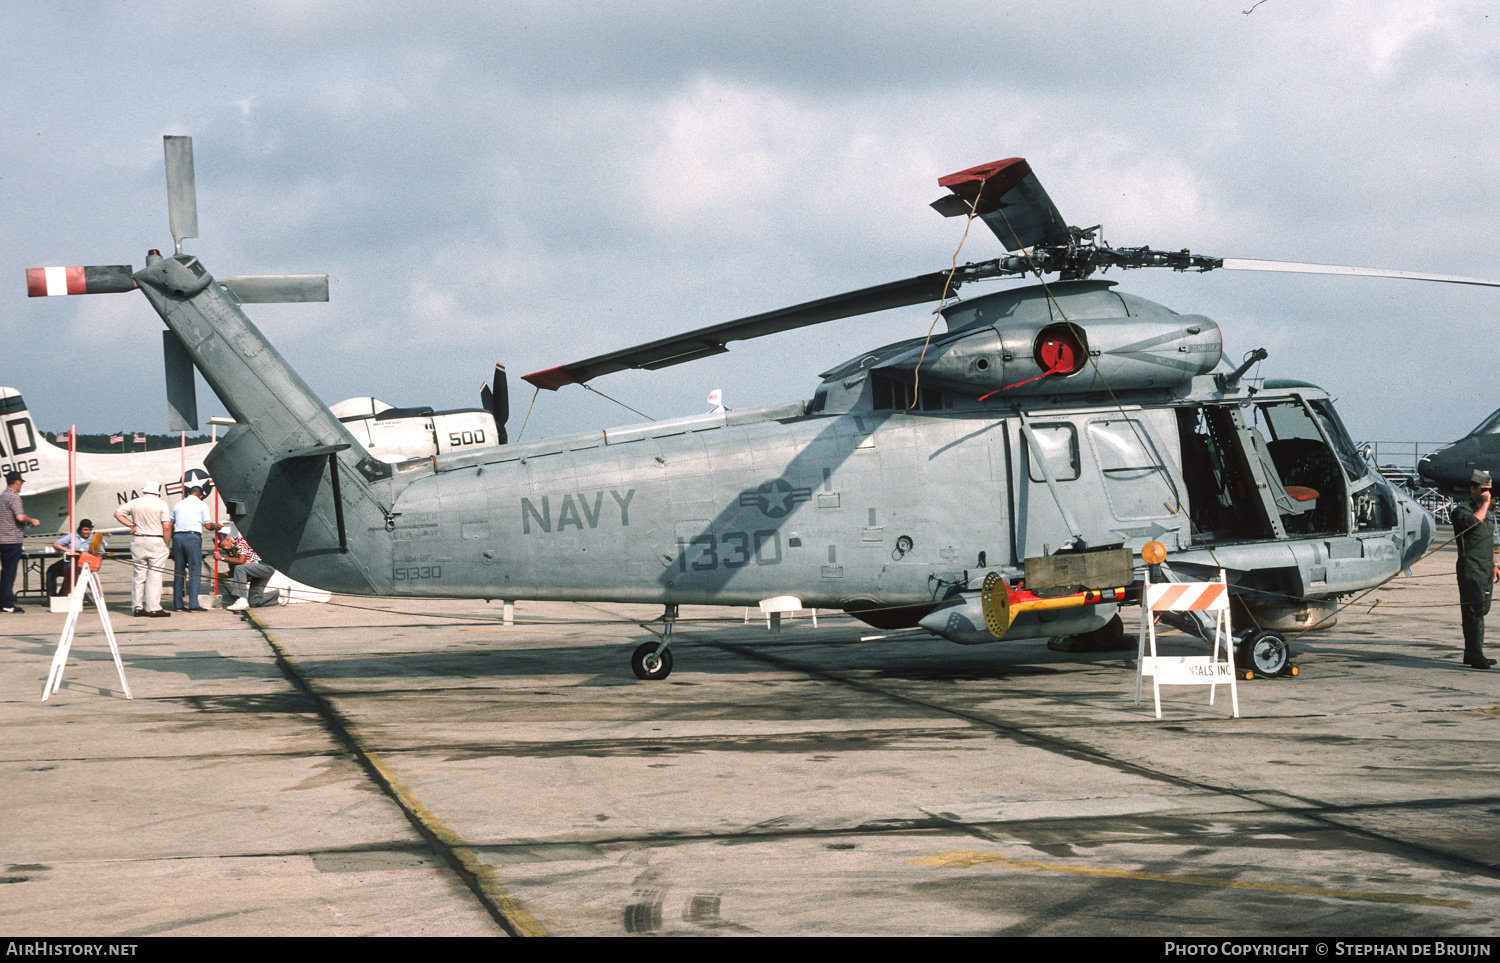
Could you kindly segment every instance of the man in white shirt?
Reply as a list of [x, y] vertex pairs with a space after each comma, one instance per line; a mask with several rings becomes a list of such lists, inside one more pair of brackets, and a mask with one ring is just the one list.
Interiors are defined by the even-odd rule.
[[[197, 612], [206, 610], [199, 603], [199, 593], [202, 565], [202, 536], [204, 531], [217, 531], [221, 526], [212, 520], [209, 510], [201, 499], [203, 492], [201, 487], [195, 485], [188, 487], [186, 494], [172, 510], [172, 527], [171, 550], [174, 567], [173, 608], [180, 612]], [[184, 581], [187, 591], [184, 599]]]
[[163, 575], [169, 561], [172, 532], [170, 509], [160, 497], [160, 485], [149, 480], [141, 488], [142, 494], [124, 505], [113, 516], [132, 533], [131, 551], [134, 567], [134, 578], [132, 594], [134, 616], [167, 617], [171, 614], [161, 608]]

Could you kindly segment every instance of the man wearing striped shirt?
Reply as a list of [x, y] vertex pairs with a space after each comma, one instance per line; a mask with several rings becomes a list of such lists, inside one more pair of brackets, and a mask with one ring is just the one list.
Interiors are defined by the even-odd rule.
[[16, 573], [22, 557], [22, 525], [39, 526], [41, 520], [24, 515], [20, 493], [24, 476], [15, 472], [8, 472], [5, 477], [6, 487], [0, 491], [0, 613], [15, 613], [23, 611], [15, 605], [14, 584]]

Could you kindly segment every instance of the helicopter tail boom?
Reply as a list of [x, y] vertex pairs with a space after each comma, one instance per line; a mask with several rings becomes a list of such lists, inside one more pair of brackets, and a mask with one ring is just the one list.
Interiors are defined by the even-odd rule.
[[140, 288], [237, 423], [205, 460], [234, 518], [244, 524], [246, 537], [267, 562], [296, 579], [332, 591], [370, 592], [373, 584], [365, 562], [380, 555], [368, 542], [372, 531], [384, 536], [384, 515], [375, 490], [390, 473], [389, 467], [372, 458], [241, 311], [236, 300], [191, 255], [163, 258], [155, 254], [135, 277]]

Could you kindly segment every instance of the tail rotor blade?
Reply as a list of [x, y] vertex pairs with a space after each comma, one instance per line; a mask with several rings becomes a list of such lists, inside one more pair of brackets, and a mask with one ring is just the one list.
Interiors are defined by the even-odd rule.
[[26, 268], [28, 297], [60, 296], [74, 294], [98, 294], [130, 292], [136, 289], [132, 267], [128, 265], [64, 267]]
[[191, 137], [168, 135], [164, 137], [165, 162], [170, 226], [176, 247], [176, 253], [181, 254], [181, 243], [184, 238], [197, 238], [198, 234], [195, 181]]
[[231, 292], [240, 303], [276, 303], [325, 302], [329, 301], [328, 275], [239, 276], [219, 279], [219, 283]]

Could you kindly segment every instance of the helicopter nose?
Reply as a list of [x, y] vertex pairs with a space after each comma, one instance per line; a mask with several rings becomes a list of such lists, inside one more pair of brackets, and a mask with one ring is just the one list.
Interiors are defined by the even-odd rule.
[[1404, 541], [1401, 560], [1401, 570], [1408, 569], [1425, 555], [1431, 543], [1435, 529], [1433, 516], [1414, 499], [1402, 492], [1397, 491], [1397, 499], [1401, 508], [1402, 526]]

